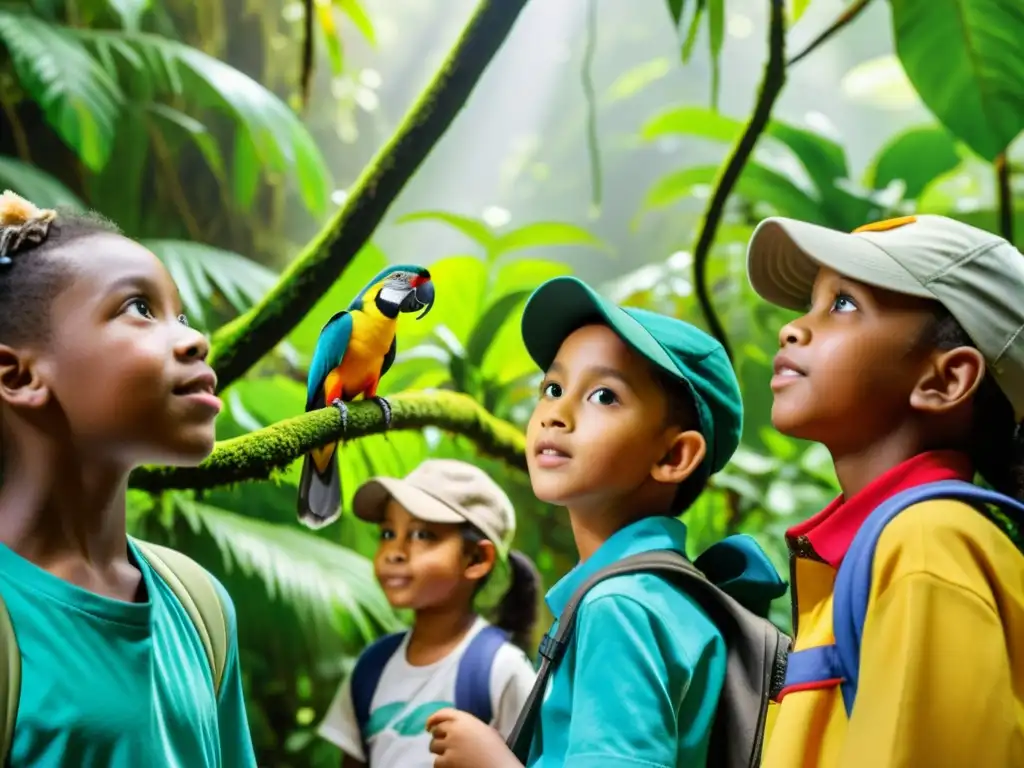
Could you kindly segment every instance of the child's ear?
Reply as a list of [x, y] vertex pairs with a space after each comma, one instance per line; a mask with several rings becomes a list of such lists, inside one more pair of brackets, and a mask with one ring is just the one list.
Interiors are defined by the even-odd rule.
[[6, 404], [21, 408], [40, 408], [46, 404], [50, 396], [49, 387], [40, 376], [35, 360], [27, 353], [5, 345], [0, 345], [0, 398]]
[[911, 393], [910, 404], [915, 410], [932, 413], [945, 413], [955, 408], [972, 397], [986, 374], [986, 366], [983, 356], [978, 350], [971, 347], [960, 347], [937, 353], [932, 357], [926, 370]]
[[475, 545], [470, 557], [469, 564], [465, 570], [465, 577], [470, 580], [479, 580], [485, 577], [492, 571], [495, 564], [496, 556], [496, 550], [494, 544], [488, 540], [482, 540]]
[[663, 457], [652, 467], [651, 475], [654, 480], [664, 483], [677, 484], [687, 479], [699, 466], [705, 457], [707, 448], [705, 439], [699, 432], [692, 430], [679, 432], [675, 435]]

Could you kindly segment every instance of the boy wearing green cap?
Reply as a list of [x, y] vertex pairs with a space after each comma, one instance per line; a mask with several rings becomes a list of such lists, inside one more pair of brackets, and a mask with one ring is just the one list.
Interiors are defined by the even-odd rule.
[[[804, 313], [781, 328], [773, 381], [773, 425], [785, 435], [820, 442], [831, 452], [842, 494], [815, 516], [786, 532], [792, 561], [795, 641], [777, 714], [764, 754], [765, 768], [987, 767], [1024, 765], [1024, 558], [990, 509], [1024, 524], [1024, 444], [1019, 423], [1024, 411], [1024, 257], [1005, 239], [946, 217], [921, 215], [873, 223], [848, 234], [792, 219], [768, 218], [755, 229], [747, 257], [753, 288], [769, 302]], [[995, 491], [973, 484], [976, 471]]]
[[[567, 508], [581, 562], [549, 591], [546, 601], [556, 618], [582, 583], [603, 567], [638, 553], [665, 550], [686, 554], [686, 526], [677, 518], [701, 493], [710, 475], [723, 467], [738, 446], [743, 412], [737, 380], [724, 350], [714, 339], [684, 322], [650, 312], [616, 307], [575, 278], [558, 278], [542, 285], [529, 300], [523, 316], [523, 336], [528, 352], [546, 374], [527, 432], [527, 463], [536, 497]], [[598, 768], [614, 766], [704, 766], [712, 727], [726, 671], [726, 647], [721, 632], [683, 587], [654, 573], [632, 573], [607, 579], [594, 586], [579, 603], [574, 637], [555, 669], [542, 702], [526, 765], [531, 767]], [[428, 721], [437, 768], [521, 765], [503, 743], [472, 718], [449, 709], [437, 713]], [[769, 598], [781, 595], [786, 588], [769, 564], [744, 586]]]

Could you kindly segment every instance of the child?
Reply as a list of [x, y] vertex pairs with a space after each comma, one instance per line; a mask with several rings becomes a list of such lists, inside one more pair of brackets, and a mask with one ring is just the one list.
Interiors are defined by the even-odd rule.
[[[120, 235], [113, 225], [97, 216], [42, 210], [7, 191], [0, 198], [0, 428], [3, 480], [0, 490], [0, 594], [17, 643], [4, 649], [14, 670], [4, 677], [18, 706], [13, 736], [7, 739], [9, 765], [18, 768], [179, 766], [214, 767], [256, 766], [241, 693], [233, 604], [221, 586], [206, 574], [222, 605], [227, 653], [222, 675], [215, 675], [192, 617], [195, 604], [187, 608], [151, 561], [156, 550], [126, 537], [125, 492], [130, 469], [144, 463], [195, 465], [212, 451], [215, 419], [220, 407], [213, 372], [206, 363], [208, 340], [187, 326], [174, 283], [160, 261], [142, 246]], [[171, 552], [166, 562], [185, 560]]]
[[[321, 735], [344, 750], [346, 768], [367, 764], [373, 768], [414, 768], [434, 765], [424, 722], [437, 710], [451, 705], [466, 707], [494, 729], [499, 740], [510, 731], [534, 682], [534, 669], [521, 648], [530, 642], [537, 611], [539, 576], [526, 556], [508, 549], [515, 532], [514, 510], [506, 494], [480, 469], [458, 460], [428, 459], [404, 479], [375, 478], [357, 490], [352, 503], [355, 515], [380, 526], [380, 545], [374, 560], [375, 572], [389, 602], [396, 608], [413, 609], [415, 616], [411, 632], [387, 636], [363, 651], [351, 675], [342, 684], [320, 728]], [[496, 626], [489, 625], [474, 610], [494, 603], [500, 597]]]
[[[779, 217], [761, 222], [749, 246], [748, 267], [752, 286], [767, 301], [806, 313], [781, 328], [775, 361], [773, 423], [782, 434], [821, 443], [830, 450], [843, 494], [817, 515], [788, 531], [794, 584], [795, 651], [790, 657], [787, 684], [765, 752], [765, 767], [1024, 766], [1024, 558], [1008, 537], [969, 501], [981, 491], [970, 485], [975, 471], [1005, 496], [1022, 499], [1024, 445], [1017, 422], [1024, 413], [1024, 257], [1004, 239], [945, 217], [921, 215], [874, 223], [849, 234]], [[937, 500], [896, 499], [887, 507], [903, 511], [880, 530], [870, 514], [902, 491], [921, 499], [932, 482], [946, 481]], [[846, 637], [851, 608], [858, 612], [857, 633]], [[856, 571], [859, 598], [845, 585]], [[842, 667], [823, 663], [842, 659]]]
[[[527, 431], [527, 463], [537, 498], [567, 507], [581, 563], [550, 590], [546, 602], [558, 618], [577, 588], [601, 568], [638, 553], [668, 550], [686, 554], [686, 526], [676, 518], [698, 498], [711, 474], [721, 469], [738, 447], [743, 413], [737, 381], [724, 350], [716, 341], [687, 323], [649, 312], [613, 306], [575, 278], [557, 278], [539, 287], [527, 304], [522, 323], [524, 341], [531, 356], [546, 373]], [[610, 578], [594, 586], [580, 601], [573, 640], [554, 670], [539, 712], [539, 727], [533, 733], [526, 765], [539, 767], [598, 768], [617, 766], [697, 767], [707, 765], [711, 731], [727, 669], [724, 636], [694, 598], [672, 580], [652, 573], [631, 573]], [[429, 719], [438, 768], [499, 768], [521, 764], [500, 740], [465, 713], [446, 710]], [[764, 559], [766, 579], [743, 581], [748, 593], [779, 597], [786, 588]]]

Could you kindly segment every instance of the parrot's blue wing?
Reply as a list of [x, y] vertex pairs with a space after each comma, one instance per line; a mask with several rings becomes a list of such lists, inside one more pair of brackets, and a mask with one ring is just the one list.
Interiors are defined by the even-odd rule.
[[347, 350], [352, 333], [353, 323], [351, 315], [345, 310], [334, 315], [322, 328], [309, 369], [307, 384], [307, 410], [314, 408], [316, 400], [323, 397], [323, 387], [329, 373], [341, 363]]

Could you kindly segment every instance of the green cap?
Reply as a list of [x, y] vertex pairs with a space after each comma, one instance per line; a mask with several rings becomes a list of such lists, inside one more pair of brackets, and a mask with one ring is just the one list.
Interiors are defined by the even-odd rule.
[[754, 231], [748, 250], [748, 275], [755, 292], [774, 305], [801, 311], [807, 308], [819, 267], [824, 266], [860, 282], [902, 294], [937, 300], [947, 309], [977, 346], [1001, 390], [1012, 404], [1018, 421], [1024, 416], [1024, 274], [1024, 256], [1004, 238], [944, 216], [918, 214], [870, 224], [848, 233], [796, 220], [776, 217], [763, 220]]
[[562, 343], [571, 333], [589, 322], [604, 322], [630, 347], [683, 385], [693, 398], [699, 421], [699, 429], [707, 444], [707, 455], [701, 467], [709, 474], [717, 472], [730, 460], [738, 445], [742, 428], [742, 403], [737, 377], [723, 347], [716, 339], [686, 322], [657, 313], [633, 308], [622, 308], [606, 300], [583, 282], [573, 277], [559, 277], [548, 281], [536, 289], [526, 304], [522, 321], [523, 340], [529, 354], [542, 370], [548, 370]]

